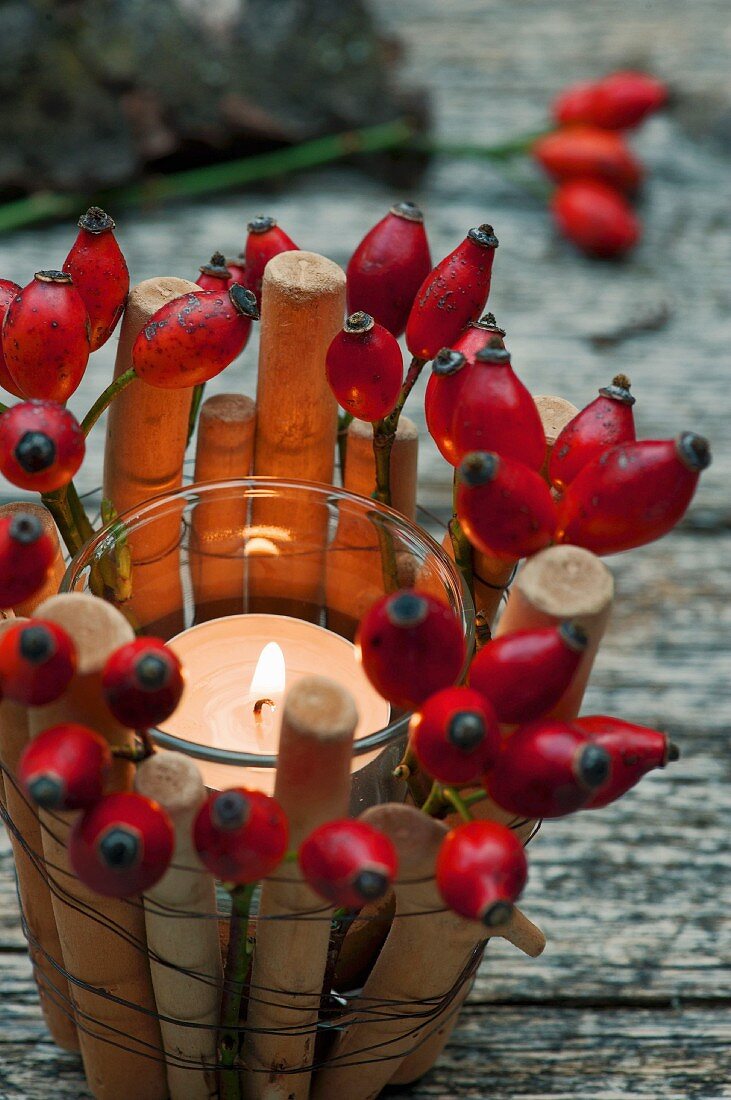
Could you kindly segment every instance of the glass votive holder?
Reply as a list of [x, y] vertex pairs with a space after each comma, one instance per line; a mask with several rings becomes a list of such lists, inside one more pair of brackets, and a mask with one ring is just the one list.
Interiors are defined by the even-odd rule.
[[153, 499], [113, 521], [83, 547], [69, 565], [61, 591], [90, 591], [118, 605], [138, 634], [162, 637], [179, 653], [186, 671], [186, 690], [179, 708], [163, 727], [149, 732], [158, 746], [183, 752], [197, 759], [209, 787], [250, 786], [272, 793], [281, 703], [287, 688], [303, 676], [317, 674], [334, 679], [353, 694], [360, 717], [353, 753], [352, 814], [383, 801], [404, 799], [405, 785], [391, 775], [404, 752], [410, 715], [388, 707], [373, 691], [357, 661], [353, 641], [361, 617], [378, 598], [397, 587], [413, 587], [429, 592], [451, 607], [462, 623], [469, 659], [474, 639], [474, 607], [451, 560], [426, 532], [390, 508], [338, 488], [316, 483], [254, 478], [194, 484]]

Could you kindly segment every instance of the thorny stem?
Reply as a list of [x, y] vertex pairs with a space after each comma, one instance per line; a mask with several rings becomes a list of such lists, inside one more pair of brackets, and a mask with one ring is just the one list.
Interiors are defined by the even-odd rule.
[[123, 390], [137, 377], [134, 368], [129, 368], [111, 382], [100, 395], [86, 414], [81, 423], [81, 429], [86, 437], [100, 417], [119, 393]]
[[253, 948], [248, 939], [248, 923], [251, 903], [256, 883], [231, 888], [232, 909], [230, 920], [230, 933], [226, 963], [224, 987], [222, 996], [219, 1039], [219, 1060], [225, 1068], [219, 1072], [220, 1100], [241, 1100], [239, 1072], [236, 1066], [240, 1043], [239, 1020], [243, 991], [249, 970]]
[[420, 375], [427, 360], [413, 357], [400, 391], [395, 407], [388, 416], [374, 423], [373, 428], [374, 434], [373, 441], [376, 470], [376, 488], [374, 497], [378, 502], [391, 506], [390, 458], [401, 414], [406, 401]]

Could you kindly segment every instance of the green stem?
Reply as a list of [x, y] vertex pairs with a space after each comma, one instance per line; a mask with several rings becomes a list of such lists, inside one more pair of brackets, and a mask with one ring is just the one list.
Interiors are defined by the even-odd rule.
[[66, 486], [68, 504], [77, 530], [85, 543], [94, 536], [95, 532], [81, 501], [73, 481]]
[[240, 1037], [239, 1023], [243, 991], [248, 974], [253, 951], [248, 938], [248, 919], [255, 883], [231, 888], [232, 909], [230, 920], [230, 933], [226, 963], [224, 988], [222, 996], [219, 1039], [219, 1061], [225, 1067], [219, 1074], [220, 1100], [241, 1100], [239, 1072], [236, 1063], [239, 1051]]
[[343, 411], [339, 413], [337, 431], [337, 444], [341, 481], [344, 485], [348, 430], [354, 418], [353, 414]]
[[424, 136], [416, 136], [410, 143], [410, 148], [427, 153], [446, 156], [498, 160], [505, 160], [527, 153], [534, 142], [550, 131], [541, 131], [527, 134], [493, 145], [482, 145], [466, 142], [444, 142]]
[[398, 147], [408, 148], [414, 134], [413, 125], [404, 117], [392, 121], [318, 138], [296, 145], [253, 156], [149, 179], [137, 184], [111, 189], [91, 195], [42, 192], [0, 206], [0, 232], [15, 229], [51, 218], [67, 218], [89, 205], [92, 196], [98, 205], [116, 210], [171, 199], [186, 198], [215, 193], [276, 176], [317, 166], [357, 154], [365, 154]]
[[443, 791], [443, 795], [446, 800], [451, 803], [459, 814], [463, 821], [468, 822], [473, 820], [471, 813], [466, 802], [454, 788], [450, 787], [446, 787]]
[[119, 393], [123, 391], [137, 377], [134, 368], [129, 368], [111, 382], [109, 386], [102, 392], [84, 417], [81, 423], [81, 429], [86, 437], [100, 417]]
[[437, 816], [445, 807], [446, 803], [441, 785], [435, 780], [426, 801], [421, 805], [421, 810], [425, 813], [432, 816]]
[[484, 789], [479, 789], [470, 793], [460, 796], [463, 803], [467, 808], [488, 798], [487, 793]]
[[8, 411], [8, 406], [2, 403], [0, 403], [0, 415], [5, 412]]
[[83, 544], [83, 540], [77, 528], [69, 503], [66, 488], [43, 494], [41, 499], [52, 515], [69, 553], [74, 556]]
[[396, 404], [389, 415], [373, 424], [373, 442], [376, 471], [376, 489], [373, 497], [380, 502], [390, 506], [391, 502], [390, 467], [390, 458], [401, 414], [407, 399], [418, 379], [427, 360], [413, 357], [400, 391]]
[[197, 421], [205, 390], [205, 383], [200, 383], [194, 387], [193, 391], [191, 407], [189, 416], [188, 431], [186, 442], [186, 450], [190, 443], [195, 431]]

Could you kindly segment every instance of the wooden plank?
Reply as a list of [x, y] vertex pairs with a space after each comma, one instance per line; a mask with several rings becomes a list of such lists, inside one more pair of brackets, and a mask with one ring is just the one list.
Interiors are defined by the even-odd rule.
[[[720, 1001], [717, 1005], [665, 1008], [571, 1008], [539, 1005], [485, 1007], [469, 1003], [438, 1068], [411, 1089], [390, 1090], [386, 1095], [394, 1100], [449, 1100], [457, 1095], [474, 1100], [514, 1100], [519, 1097], [531, 1100], [719, 1100], [730, 1095], [727, 1082], [731, 1079], [731, 1015]], [[27, 959], [15, 959], [3, 969], [7, 991], [0, 1008], [0, 1096], [44, 1100], [88, 1097], [77, 1058], [59, 1052], [48, 1042], [36, 1004]]]

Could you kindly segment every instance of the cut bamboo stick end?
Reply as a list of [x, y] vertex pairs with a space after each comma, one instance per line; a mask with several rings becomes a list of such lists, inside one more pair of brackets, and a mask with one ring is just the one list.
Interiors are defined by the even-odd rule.
[[[79, 1042], [70, 1000], [69, 985], [62, 972], [63, 958], [51, 897], [43, 863], [43, 847], [41, 829], [37, 812], [17, 784], [18, 762], [29, 740], [28, 710], [4, 698], [0, 703], [0, 762], [5, 773], [5, 805], [9, 820], [8, 829], [15, 862], [18, 895], [28, 931], [29, 951], [38, 988], [40, 1001], [46, 1023], [56, 1044], [69, 1051], [79, 1051]], [[0, 621], [0, 636], [16, 622], [11, 619]]]
[[[416, 424], [407, 417], [401, 416], [391, 454], [390, 469], [392, 507], [413, 521], [416, 517], [417, 469], [418, 465], [418, 430]], [[354, 420], [349, 427], [347, 435], [344, 489], [370, 498], [373, 494], [376, 480], [373, 446], [373, 426], [367, 422]]]
[[556, 440], [563, 429], [578, 413], [578, 409], [570, 402], [562, 397], [551, 395], [539, 395], [533, 399], [540, 415], [546, 440], [546, 456], [540, 472], [544, 479], [548, 481], [548, 463]]
[[553, 717], [569, 721], [577, 716], [595, 658], [609, 619], [614, 593], [614, 579], [607, 566], [587, 549], [568, 545], [561, 545], [547, 548], [528, 560], [519, 572], [496, 630], [496, 636], [523, 630], [538, 629], [570, 619], [583, 627], [588, 637], [588, 644], [571, 684], [551, 713]]
[[[88, 1085], [97, 1100], [116, 1100], [129, 1094], [132, 1082], [137, 1100], [166, 1100], [167, 1088], [160, 1033], [150, 975], [142, 908], [122, 900], [104, 897], [84, 886], [74, 875], [68, 859], [67, 838], [77, 813], [40, 813], [43, 847], [54, 889], [53, 906], [77, 1017], [85, 1021], [79, 1037]], [[101, 691], [101, 672], [109, 654], [134, 637], [130, 625], [117, 609], [88, 594], [74, 593], [52, 597], [38, 608], [37, 614], [62, 626], [75, 642], [78, 669], [64, 696], [50, 705], [29, 709], [30, 735], [35, 736], [51, 725], [71, 721], [87, 724], [116, 746], [133, 746], [134, 734], [117, 723], [106, 708]], [[130, 788], [133, 765], [117, 759], [108, 782], [110, 791]], [[127, 1004], [111, 1000], [95, 989], [109, 993]]]
[[[341, 268], [326, 258], [310, 252], [292, 251], [275, 256], [268, 264], [263, 277], [254, 472], [260, 476], [313, 481], [328, 484], [333, 480], [338, 407], [326, 380], [325, 361], [328, 346], [342, 326], [345, 309], [345, 275]], [[253, 510], [252, 526], [276, 545], [278, 553], [249, 558], [248, 578], [251, 610], [292, 612], [293, 604], [272, 605], [272, 600], [285, 591], [293, 596], [295, 613], [314, 618], [321, 603], [324, 578], [324, 552], [328, 518], [326, 508], [316, 510], [306, 503], [294, 508], [292, 500], [258, 499]], [[290, 532], [298, 532], [293, 541]]]
[[145, 921], [153, 987], [158, 1015], [181, 1022], [160, 1021], [167, 1066], [167, 1077], [171, 1100], [208, 1100], [216, 1095], [216, 1072], [200, 1068], [215, 1065], [218, 1022], [223, 974], [216, 919], [211, 919], [216, 910], [215, 882], [199, 863], [192, 842], [192, 823], [207, 793], [197, 766], [190, 758], [174, 752], [158, 752], [138, 766], [134, 788], [166, 809], [175, 830], [175, 848], [171, 868], [144, 896]]
[[[256, 940], [247, 1023], [243, 1090], [248, 1100], [307, 1100], [330, 933], [331, 909], [304, 882], [296, 864], [286, 864], [264, 882], [256, 928]], [[346, 816], [349, 802], [352, 743], [358, 715], [351, 696], [334, 682], [312, 676], [297, 683], [285, 699], [274, 793], [290, 821], [290, 847], [297, 848], [312, 830], [327, 821]]]
[[[311, 1100], [369, 1100], [377, 1096], [409, 1053], [436, 1033], [454, 1005], [453, 1001], [440, 1010], [438, 1003], [468, 969], [474, 952], [487, 938], [485, 928], [476, 922], [466, 921], [446, 909], [433, 880], [436, 855], [448, 830], [444, 824], [405, 804], [384, 804], [365, 811], [361, 818], [388, 835], [398, 851], [399, 869], [395, 886], [396, 918], [361, 995], [354, 1003], [349, 1024], [335, 1043], [327, 1063], [315, 1077]], [[434, 1006], [434, 1014], [425, 1016], [431, 1002]]]
[[[166, 390], [155, 388], [137, 378], [113, 402], [108, 413], [104, 468], [104, 495], [120, 514], [157, 495], [175, 490], [182, 485], [183, 462], [187, 439], [192, 389]], [[133, 560], [132, 595], [128, 604], [140, 625], [148, 625], [175, 613], [182, 603], [178, 564], [178, 546], [180, 531], [180, 515], [173, 508], [165, 517], [137, 532], [131, 545]], [[132, 349], [137, 336], [158, 309], [168, 301], [200, 289], [191, 281], [169, 277], [160, 277], [141, 282], [130, 291], [121, 326], [114, 373], [115, 378], [132, 367]]]
[[46, 576], [43, 586], [28, 599], [16, 605], [12, 610], [20, 617], [31, 617], [40, 603], [58, 592], [65, 570], [64, 556], [61, 549], [57, 527], [48, 509], [43, 505], [33, 502], [20, 501], [0, 505], [0, 517], [22, 512], [31, 514], [39, 520], [55, 548], [55, 554]]
[[[196, 605], [196, 622], [231, 614], [241, 613], [244, 609], [244, 563], [243, 550], [248, 507], [240, 491], [222, 489], [217, 500], [198, 503], [192, 514], [190, 555], [191, 575]], [[248, 477], [253, 465], [256, 408], [253, 399], [239, 394], [219, 394], [207, 399], [200, 408], [194, 478], [196, 483]]]

